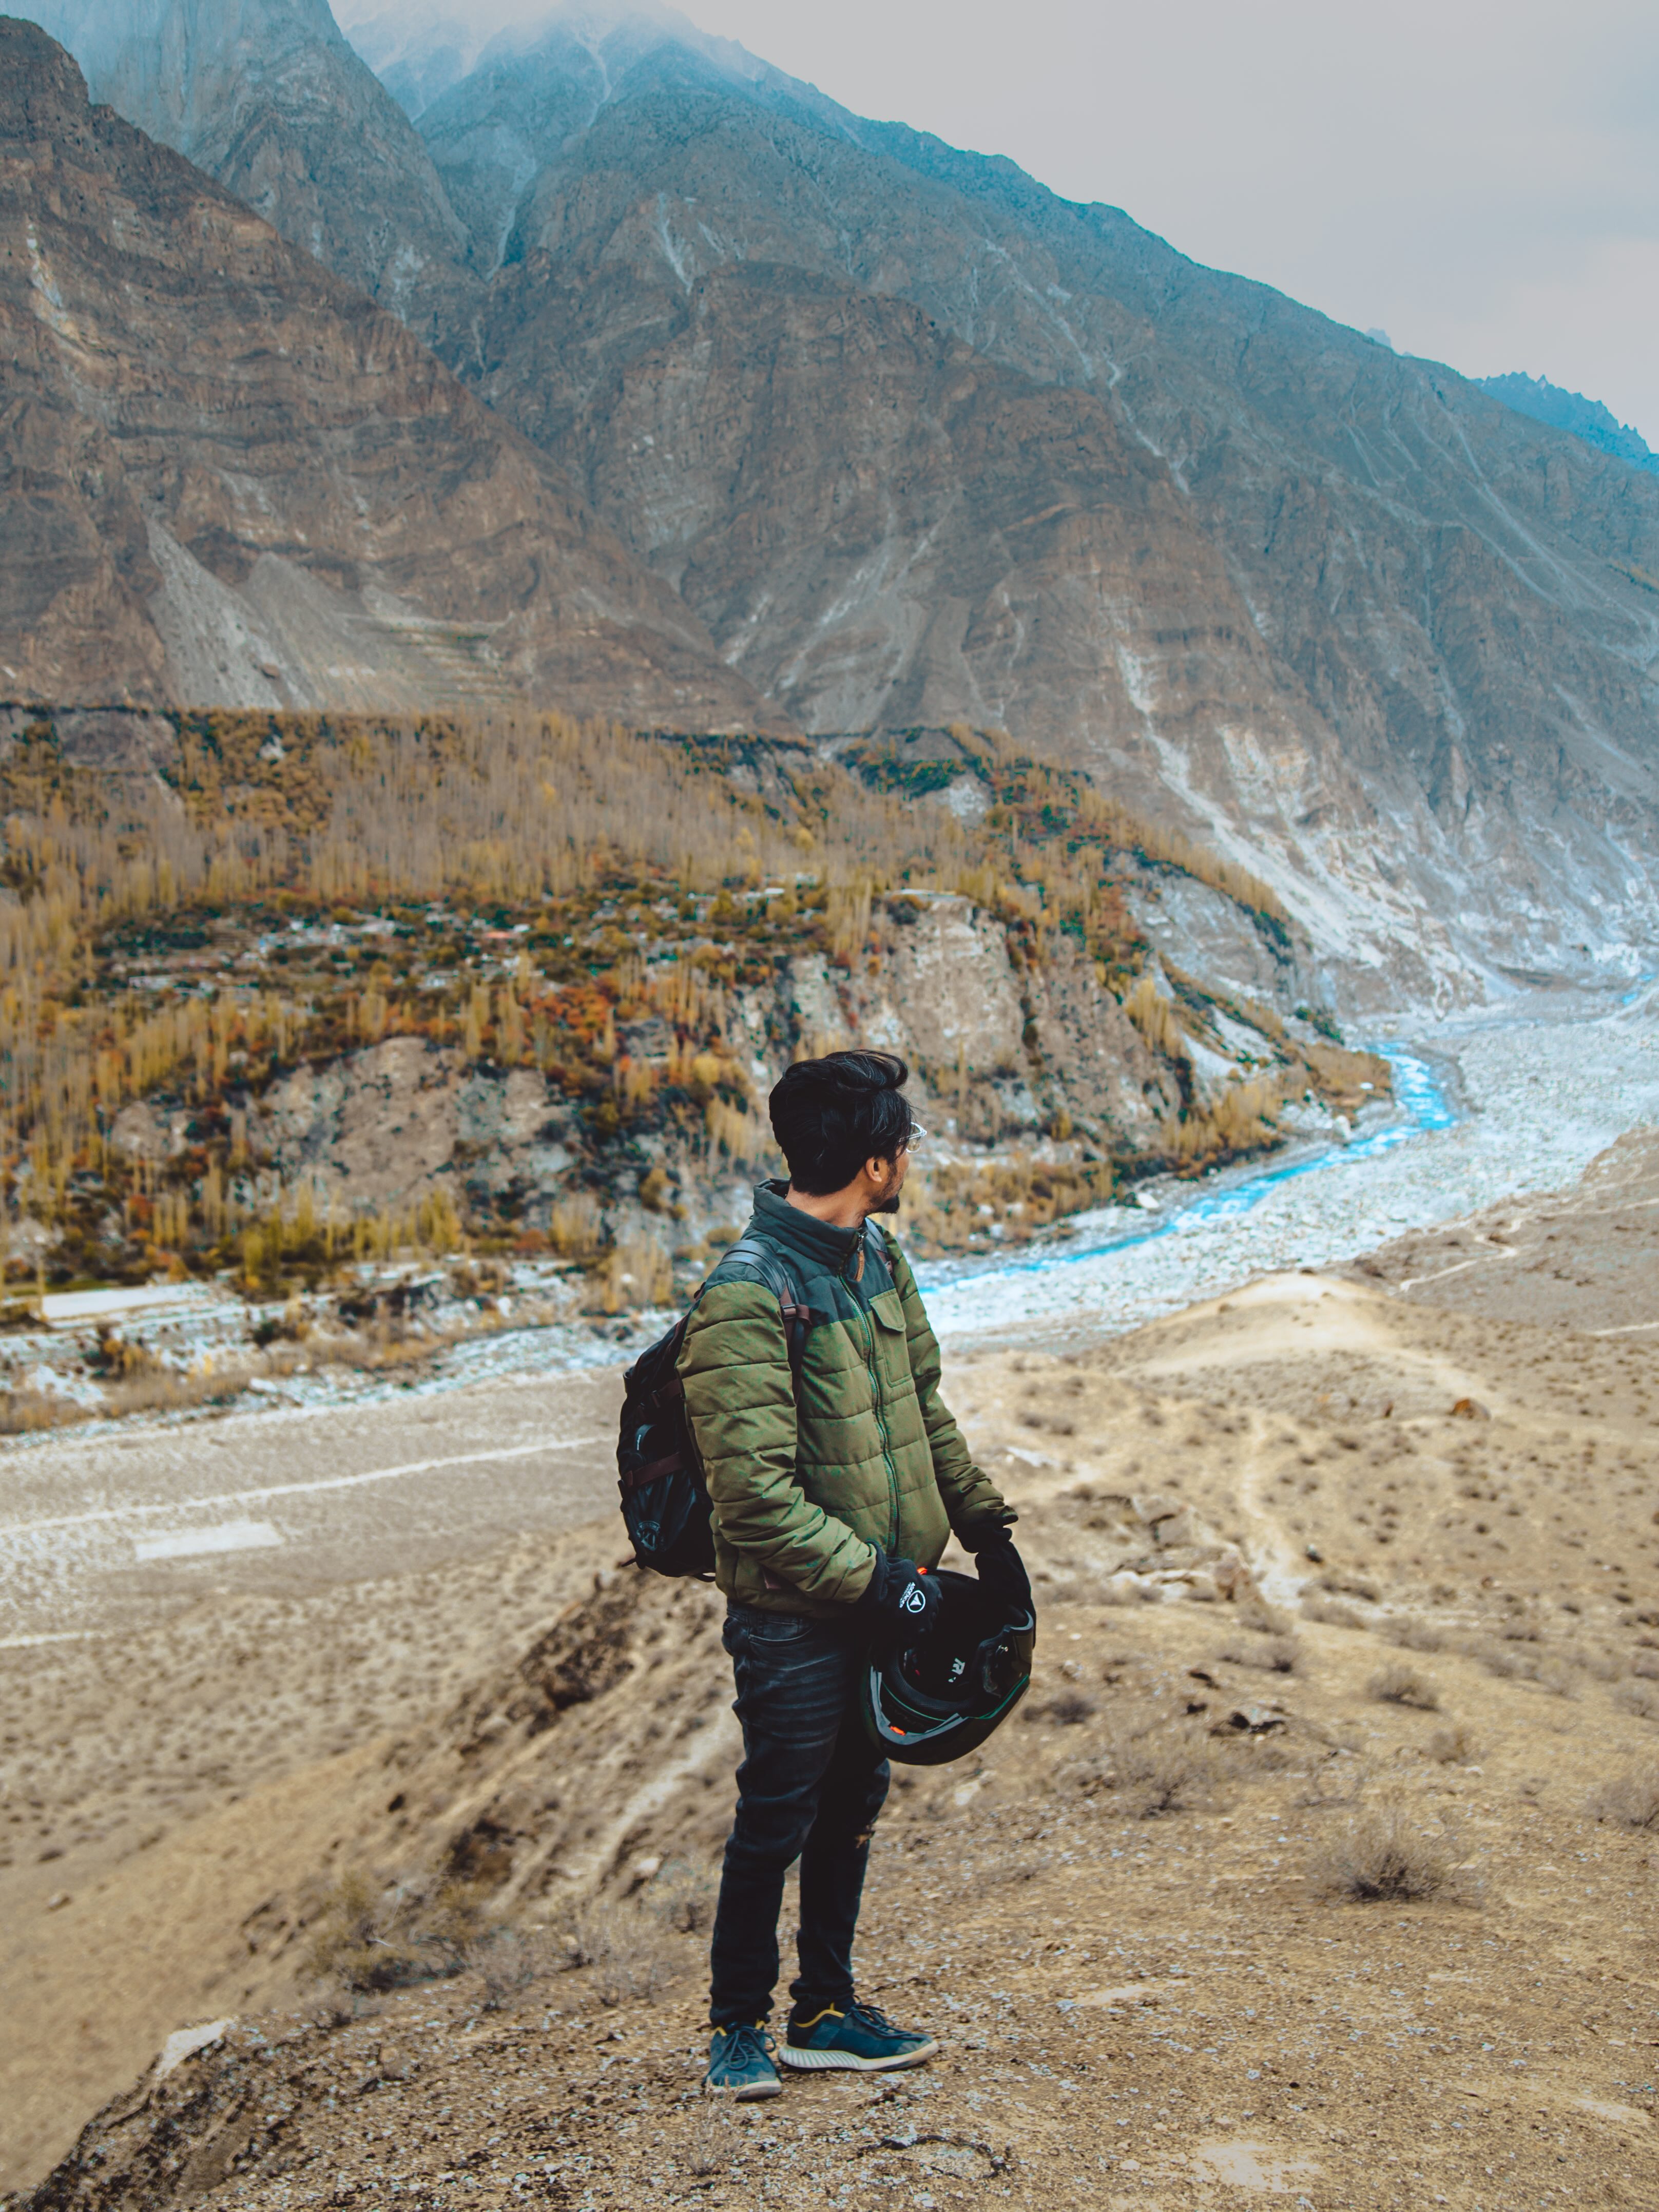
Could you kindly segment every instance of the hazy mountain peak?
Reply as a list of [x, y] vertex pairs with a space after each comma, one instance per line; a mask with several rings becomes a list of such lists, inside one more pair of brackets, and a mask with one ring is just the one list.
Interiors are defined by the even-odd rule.
[[406, 118], [339, 31], [325, 0], [32, 0], [28, 15], [76, 56], [94, 100], [108, 104], [152, 137], [181, 153], [254, 208], [287, 238], [406, 318], [431, 283], [448, 284], [462, 247], [459, 228], [426, 150]]
[[0, 16], [0, 234], [27, 248], [0, 256], [0, 344], [24, 467], [0, 475], [0, 667], [15, 698], [350, 708], [545, 696], [681, 728], [753, 721], [761, 702], [713, 654], [706, 632], [576, 497], [564, 471], [489, 414], [392, 319], [283, 240], [221, 186], [106, 109], [92, 109], [76, 64], [34, 24]]
[[223, 135], [218, 112], [228, 95], [237, 106], [236, 92], [289, 67], [301, 57], [329, 56], [349, 64], [349, 51], [324, 0], [33, 0], [27, 14], [73, 53], [85, 72], [93, 99], [107, 102], [149, 134], [195, 160], [203, 137]]
[[353, 46], [414, 119], [477, 69], [519, 64], [538, 53], [586, 50], [607, 83], [633, 64], [665, 48], [678, 48], [698, 57], [730, 83], [758, 86], [770, 82], [809, 93], [735, 42], [705, 33], [678, 9], [647, 0], [630, 0], [615, 6], [576, 0], [565, 6], [534, 6], [493, 33], [439, 0], [412, 7], [378, 8], [372, 0], [358, 0], [357, 6], [343, 8], [339, 21]]
[[1601, 451], [1649, 471], [1659, 472], [1659, 459], [1633, 427], [1620, 424], [1607, 405], [1522, 372], [1478, 380], [1483, 389], [1512, 409], [1553, 428], [1567, 431]]

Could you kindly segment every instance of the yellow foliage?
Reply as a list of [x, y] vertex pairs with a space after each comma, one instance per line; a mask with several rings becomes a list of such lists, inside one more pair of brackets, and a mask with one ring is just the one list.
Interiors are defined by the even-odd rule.
[[599, 1250], [603, 1241], [600, 1211], [596, 1199], [587, 1192], [576, 1192], [556, 1202], [551, 1210], [549, 1234], [555, 1250], [562, 1256], [579, 1259], [588, 1258]]
[[668, 1254], [655, 1243], [643, 1237], [624, 1238], [606, 1257], [599, 1274], [596, 1288], [599, 1308], [608, 1315], [639, 1306], [661, 1306], [669, 1304], [673, 1295], [672, 1266]]
[[733, 1108], [717, 1097], [709, 1100], [705, 1109], [705, 1123], [710, 1143], [736, 1161], [757, 1163], [770, 1150], [773, 1141], [769, 1124], [744, 1108]]
[[1171, 1002], [1162, 996], [1150, 976], [1142, 976], [1124, 1001], [1124, 1009], [1148, 1045], [1156, 1052], [1171, 1059], [1184, 1054], [1184, 1036]]

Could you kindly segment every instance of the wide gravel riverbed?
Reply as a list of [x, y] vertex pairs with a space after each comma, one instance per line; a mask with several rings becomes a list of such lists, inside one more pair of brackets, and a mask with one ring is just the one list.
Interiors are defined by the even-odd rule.
[[1648, 989], [1632, 1003], [1599, 1012], [1577, 1001], [1528, 1016], [1465, 1017], [1401, 1038], [1367, 1039], [1396, 1055], [1397, 1086], [1407, 1111], [1379, 1115], [1349, 1147], [1218, 1180], [1201, 1191], [1175, 1182], [1157, 1190], [1158, 1209], [1113, 1208], [1081, 1218], [1045, 1243], [1028, 1245], [1000, 1261], [937, 1265], [919, 1270], [940, 1337], [960, 1340], [1048, 1323], [1070, 1334], [1120, 1331], [1273, 1271], [1343, 1261], [1403, 1233], [1479, 1210], [1510, 1194], [1546, 1190], [1574, 1180], [1589, 1161], [1635, 1124], [1659, 1121], [1659, 990]]

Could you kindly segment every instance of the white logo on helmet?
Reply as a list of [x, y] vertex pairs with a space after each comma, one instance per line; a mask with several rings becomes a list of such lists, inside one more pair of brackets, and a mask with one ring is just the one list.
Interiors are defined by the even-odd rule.
[[927, 1603], [926, 1594], [919, 1583], [914, 1583], [908, 1584], [899, 1601], [901, 1609], [914, 1614], [925, 1612]]

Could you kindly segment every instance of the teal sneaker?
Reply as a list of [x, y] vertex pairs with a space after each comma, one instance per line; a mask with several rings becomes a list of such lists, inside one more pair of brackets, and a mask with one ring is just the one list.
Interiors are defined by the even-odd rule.
[[773, 2044], [762, 2022], [751, 2027], [744, 2023], [714, 2029], [711, 2040], [709, 2065], [702, 2084], [706, 2093], [728, 2095], [737, 2101], [754, 2101], [781, 2094], [782, 2084], [771, 2057]]
[[777, 2053], [779, 2063], [793, 2070], [890, 2071], [919, 2064], [934, 2054], [939, 2046], [927, 2034], [900, 2029], [872, 2005], [853, 2000], [844, 2008], [828, 2007], [806, 2018], [790, 2017], [785, 2044]]

